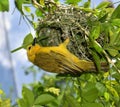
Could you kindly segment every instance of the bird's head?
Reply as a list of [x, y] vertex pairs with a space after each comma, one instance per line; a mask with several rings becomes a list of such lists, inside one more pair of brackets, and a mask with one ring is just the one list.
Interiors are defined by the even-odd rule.
[[27, 53], [28, 59], [32, 62], [34, 62], [35, 56], [38, 52], [40, 48], [40, 45], [36, 43], [36, 37], [33, 41], [33, 43], [27, 47]]

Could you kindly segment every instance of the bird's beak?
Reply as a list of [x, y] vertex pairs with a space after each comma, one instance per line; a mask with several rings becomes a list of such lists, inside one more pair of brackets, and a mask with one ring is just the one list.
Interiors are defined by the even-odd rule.
[[37, 38], [34, 38], [32, 45], [32, 46], [36, 46], [35, 45], [37, 42]]

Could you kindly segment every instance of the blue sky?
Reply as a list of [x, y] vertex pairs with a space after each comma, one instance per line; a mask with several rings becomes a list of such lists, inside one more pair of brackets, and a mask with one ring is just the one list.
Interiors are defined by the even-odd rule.
[[[26, 35], [30, 32], [34, 32], [32, 28], [30, 29], [27, 24], [26, 24], [24, 20], [21, 20], [21, 23], [19, 24], [20, 17], [20, 13], [19, 13], [16, 8], [15, 12], [14, 9], [15, 8], [14, 4], [14, 0], [10, 0], [10, 11], [7, 13], [6, 11], [4, 15], [5, 15], [5, 24], [8, 32], [8, 36], [9, 42], [10, 50], [14, 49], [20, 46], [21, 46], [22, 43], [25, 36]], [[16, 52], [11, 54], [12, 56], [12, 63], [13, 61], [15, 79], [17, 84], [17, 87], [19, 95], [20, 95], [23, 83], [24, 84], [29, 83], [33, 81], [32, 75], [31, 74], [27, 76], [24, 75], [24, 71], [23, 67], [27, 68], [28, 67], [31, 65], [33, 65], [27, 60], [26, 51], [23, 49], [20, 50]], [[1, 19], [0, 22], [0, 63], [4, 68], [9, 69], [11, 68], [11, 64], [6, 56], [5, 51], [8, 51], [6, 50], [5, 49], [5, 38], [1, 35], [4, 35], [4, 32], [2, 32], [2, 28], [3, 29], [1, 25], [2, 21]], [[101, 0], [92, 0], [93, 4], [92, 4], [94, 8], [100, 1], [103, 1]], [[113, 2], [116, 2], [120, 0], [118, 0], [113, 0]], [[37, 76], [39, 80], [40, 77], [40, 74]], [[0, 12], [0, 17], [2, 20], [2, 16]], [[1, 67], [0, 69], [1, 71]], [[14, 10], [14, 13], [13, 12]]]

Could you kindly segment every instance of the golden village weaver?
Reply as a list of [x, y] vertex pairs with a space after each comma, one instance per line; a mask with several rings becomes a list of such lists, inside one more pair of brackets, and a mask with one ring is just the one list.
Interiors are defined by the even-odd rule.
[[[29, 61], [30, 61], [34, 64], [46, 71], [54, 73], [71, 73], [69, 74], [73, 73], [74, 74], [82, 72], [91, 71], [97, 71], [96, 67], [94, 63], [95, 62], [85, 60], [81, 60], [73, 54], [67, 49], [67, 45], [69, 44], [69, 38], [67, 39], [62, 43], [58, 46], [44, 47], [43, 47], [36, 43], [31, 44], [33, 45], [28, 46], [27, 50], [27, 54]], [[101, 63], [101, 70], [105, 70], [104, 71], [108, 70], [108, 68], [107, 63]]]

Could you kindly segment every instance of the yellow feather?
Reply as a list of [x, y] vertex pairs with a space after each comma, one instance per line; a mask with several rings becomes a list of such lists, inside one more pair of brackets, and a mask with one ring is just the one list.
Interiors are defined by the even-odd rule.
[[[58, 46], [47, 47], [43, 47], [37, 44], [33, 45], [35, 46], [30, 45], [27, 49], [27, 54], [29, 61], [30, 61], [34, 64], [46, 71], [56, 73], [72, 73], [74, 74], [85, 71], [96, 71], [96, 68], [93, 62], [92, 61], [82, 60], [81, 60], [69, 51], [66, 47], [69, 43], [69, 39], [70, 38], [66, 39], [63, 43]], [[104, 68], [100, 67], [104, 70], [106, 70], [106, 66], [104, 66], [102, 67]]]

